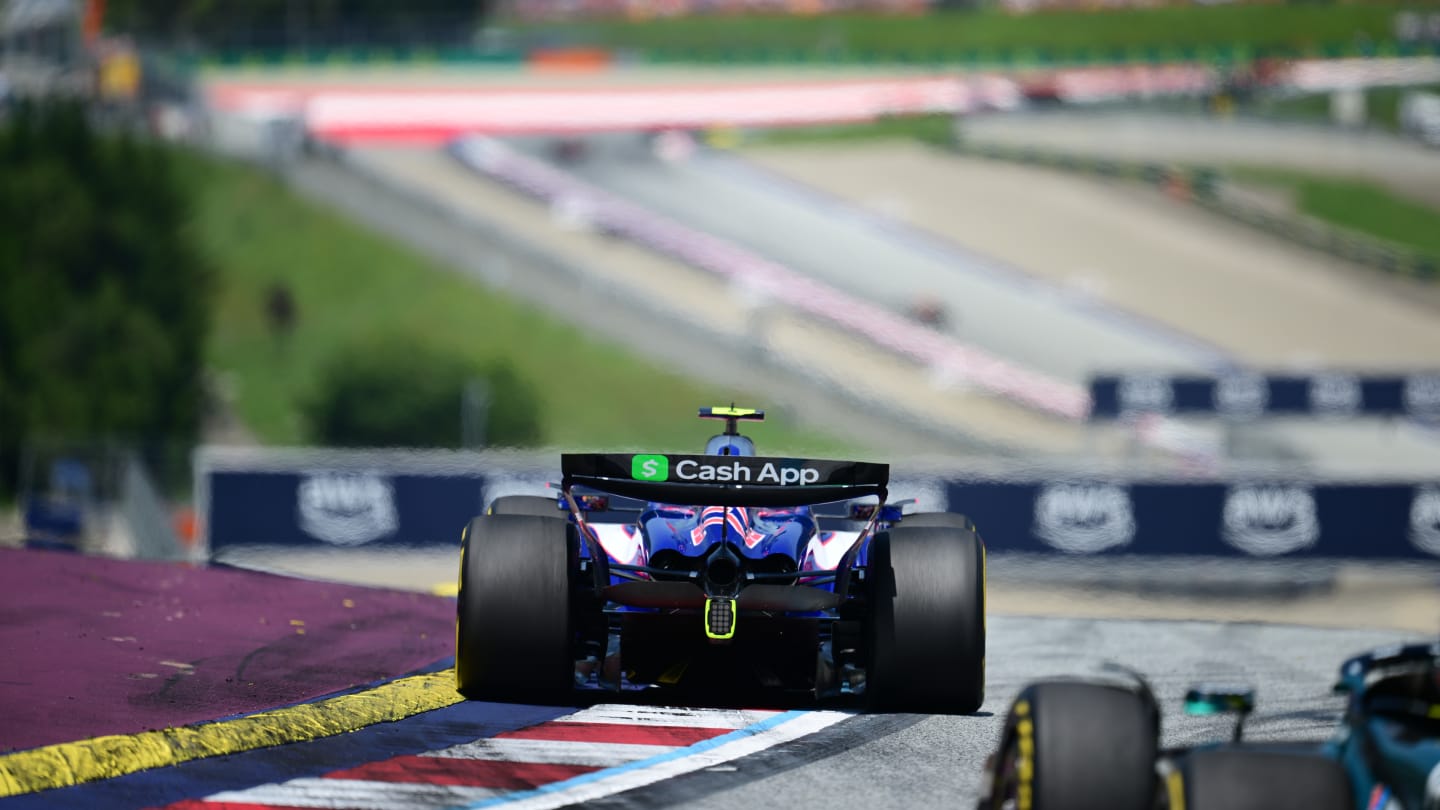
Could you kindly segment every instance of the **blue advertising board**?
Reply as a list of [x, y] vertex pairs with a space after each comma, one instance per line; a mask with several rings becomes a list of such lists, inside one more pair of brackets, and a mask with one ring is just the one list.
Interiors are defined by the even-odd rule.
[[1327, 371], [1304, 375], [1239, 372], [1223, 376], [1169, 375], [1141, 372], [1119, 375], [1100, 375], [1090, 379], [1091, 419], [1101, 421], [1148, 413], [1184, 416], [1213, 416], [1235, 419], [1249, 419], [1264, 416], [1367, 417], [1407, 417], [1425, 420], [1440, 419], [1440, 374], [1425, 371], [1407, 374], [1362, 374], [1340, 371]]
[[[949, 510], [970, 515], [991, 550], [1099, 555], [1111, 554], [1420, 559], [1440, 558], [1440, 482], [1334, 482], [1291, 480], [1193, 480], [1093, 479], [1034, 476], [1008, 480], [942, 479], [934, 488]], [[387, 472], [381, 464], [374, 469], [214, 470], [205, 473], [204, 520], [210, 550], [239, 545], [330, 547], [454, 545], [464, 527], [494, 496], [519, 492], [542, 493], [546, 476], [505, 471]]]
[[321, 470], [309, 471], [213, 471], [208, 474], [208, 496], [204, 520], [210, 549], [236, 545], [329, 546], [385, 546], [458, 545], [464, 525], [483, 510], [484, 477], [479, 475], [437, 474], [390, 474], [378, 471]]
[[991, 550], [1101, 554], [1322, 557], [1384, 559], [1440, 557], [1440, 486], [1409, 483], [1313, 483], [1289, 481], [1177, 482], [1055, 480], [1015, 482], [950, 482], [948, 493], [949, 509], [971, 516]]

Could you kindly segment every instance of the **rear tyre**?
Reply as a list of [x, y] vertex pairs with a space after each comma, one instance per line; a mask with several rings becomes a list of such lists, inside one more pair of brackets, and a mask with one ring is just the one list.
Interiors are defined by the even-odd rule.
[[518, 515], [553, 518], [566, 518], [566, 513], [558, 508], [556, 499], [541, 496], [513, 495], [496, 498], [491, 504], [487, 512], [490, 515]]
[[[993, 767], [992, 793], [980, 807], [1030, 806], [1033, 810], [1151, 810], [1156, 804], [1156, 759], [1158, 752], [1159, 712], [1152, 699], [1142, 693], [1116, 686], [1084, 682], [1056, 681], [1035, 683], [1022, 690], [1010, 708]], [[1020, 800], [1027, 793], [1031, 801]]]
[[904, 516], [899, 525], [906, 528], [931, 527], [943, 527], [975, 532], [976, 528], [973, 522], [964, 514], [945, 512], [927, 512], [913, 514]]
[[546, 703], [566, 703], [574, 686], [575, 659], [570, 585], [578, 570], [577, 548], [569, 523], [561, 519], [520, 515], [488, 515], [474, 518], [467, 527], [463, 541], [457, 613], [456, 675], [459, 692], [469, 699]]
[[959, 714], [977, 712], [984, 700], [985, 622], [984, 546], [974, 531], [945, 527], [900, 527], [875, 535], [868, 564], [868, 591], [870, 602], [868, 626], [867, 692], [871, 706], [876, 710]]
[[1344, 768], [1338, 762], [1315, 755], [1230, 747], [1192, 751], [1181, 760], [1180, 766], [1188, 810], [1345, 810], [1354, 806], [1352, 788]]

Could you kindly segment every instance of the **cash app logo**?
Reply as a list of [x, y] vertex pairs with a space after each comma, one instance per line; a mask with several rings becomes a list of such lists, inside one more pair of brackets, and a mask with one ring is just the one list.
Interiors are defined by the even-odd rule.
[[669, 463], [667, 455], [633, 455], [632, 460], [632, 478], [637, 480], [650, 481], [667, 481], [669, 476]]

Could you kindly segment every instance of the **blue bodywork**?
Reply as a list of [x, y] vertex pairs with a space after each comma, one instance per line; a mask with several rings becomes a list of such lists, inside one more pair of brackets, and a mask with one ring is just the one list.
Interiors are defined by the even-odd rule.
[[[599, 666], [588, 684], [609, 688], [669, 683], [688, 674], [728, 672], [739, 680], [751, 675], [759, 685], [840, 694], [848, 688], [845, 674], [858, 666], [859, 616], [853, 602], [862, 591], [869, 544], [878, 530], [899, 519], [899, 507], [883, 509], [887, 468], [876, 464], [759, 457], [750, 438], [735, 433], [733, 421], [726, 433], [710, 437], [700, 455], [641, 454], [562, 457], [567, 472], [558, 503], [569, 510], [578, 533], [583, 599], [594, 605], [599, 623], [580, 629], [595, 653], [624, 677], [603, 684]], [[847, 510], [825, 513], [823, 503], [866, 502], [867, 496], [878, 503], [858, 519]], [[830, 531], [829, 521], [848, 521], [845, 531]], [[784, 480], [765, 478], [769, 469], [789, 476]], [[689, 496], [700, 503], [673, 503]]]
[[1440, 643], [1387, 648], [1351, 658], [1342, 667], [1336, 689], [1348, 695], [1345, 716], [1333, 740], [1325, 746], [1326, 754], [1340, 759], [1351, 779], [1356, 807], [1366, 810], [1433, 810], [1440, 807]]

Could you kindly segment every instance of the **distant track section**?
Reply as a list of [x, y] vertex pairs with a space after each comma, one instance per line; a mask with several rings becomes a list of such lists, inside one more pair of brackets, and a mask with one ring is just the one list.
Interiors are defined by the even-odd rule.
[[469, 168], [549, 204], [582, 203], [597, 228], [621, 235], [680, 261], [727, 278], [743, 288], [824, 321], [828, 321], [931, 368], [941, 375], [964, 381], [1037, 410], [1074, 420], [1084, 419], [1089, 409], [1088, 393], [1082, 387], [1019, 367], [977, 348], [913, 322], [882, 307], [847, 294], [719, 238], [698, 231], [604, 191], [489, 138], [471, 137], [457, 141], [451, 152]]

